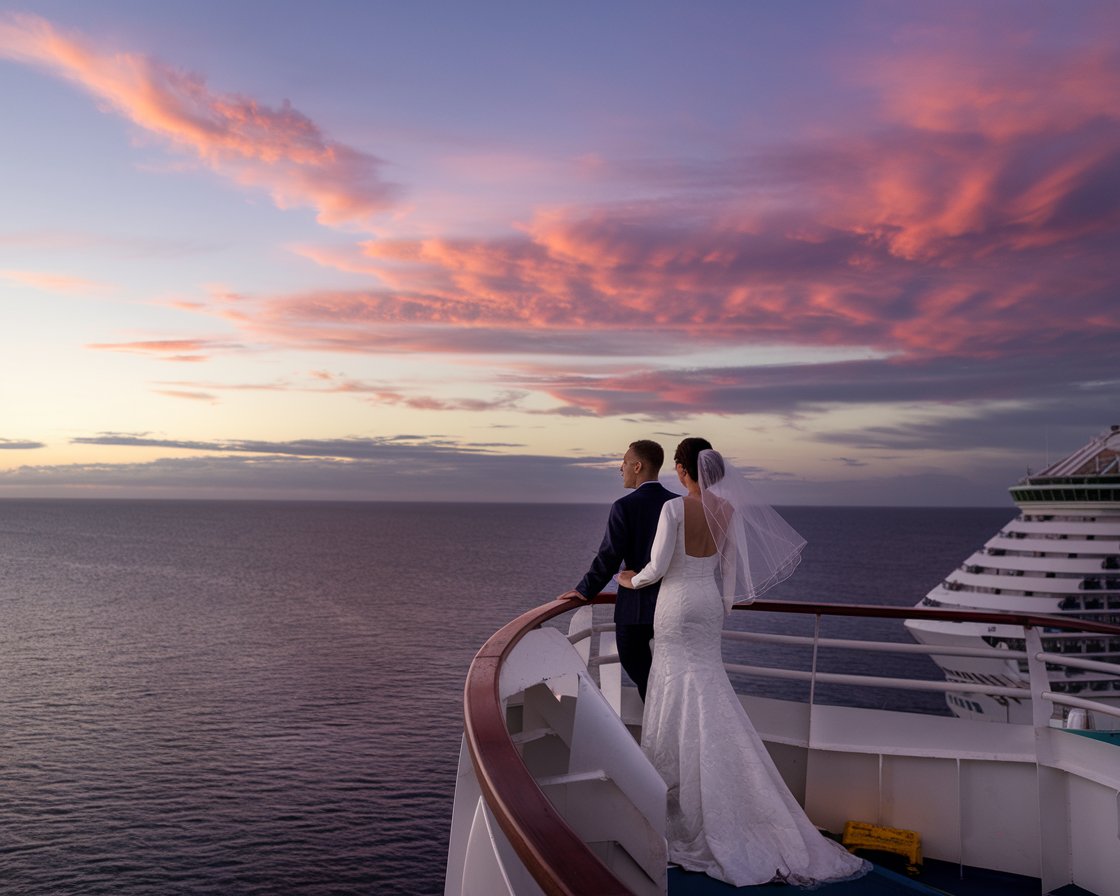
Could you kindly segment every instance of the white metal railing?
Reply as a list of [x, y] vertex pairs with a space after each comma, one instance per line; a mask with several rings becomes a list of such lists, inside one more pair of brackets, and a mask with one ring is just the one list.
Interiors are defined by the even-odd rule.
[[[1114, 706], [1095, 700], [1053, 692], [1046, 669], [1047, 664], [1096, 672], [1120, 678], [1120, 665], [1076, 658], [1043, 651], [1037, 628], [1027, 630], [1028, 641], [1039, 639], [1034, 651], [987, 647], [955, 647], [848, 639], [841, 639], [759, 632], [724, 631], [724, 639], [733, 641], [813, 648], [812, 668], [807, 670], [725, 663], [728, 672], [770, 679], [914, 691], [978, 694], [1024, 700], [1029, 696], [1036, 706], [1036, 718], [1050, 717], [1054, 705], [1085, 709], [1120, 718], [1120, 705]], [[866, 652], [937, 656], [949, 656], [1028, 661], [1029, 679], [1021, 686], [1005, 686], [975, 682], [957, 682], [823, 672], [816, 669], [817, 651], [821, 649], [856, 650]], [[584, 627], [569, 634], [568, 638], [573, 643], [589, 639], [593, 634], [614, 631], [614, 623], [603, 623]], [[592, 668], [619, 662], [616, 653], [608, 653], [589, 658], [588, 665]]]

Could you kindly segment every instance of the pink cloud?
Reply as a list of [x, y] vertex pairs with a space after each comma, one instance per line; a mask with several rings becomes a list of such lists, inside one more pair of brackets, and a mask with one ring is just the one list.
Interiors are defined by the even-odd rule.
[[[364, 242], [366, 260], [385, 288], [362, 292], [263, 297], [253, 324], [281, 339], [380, 351], [386, 324], [414, 346], [454, 351], [500, 350], [505, 332], [510, 353], [526, 342], [525, 333], [551, 333], [560, 352], [592, 333], [640, 334], [662, 346], [785, 344], [865, 347], [912, 357], [1050, 352], [1072, 341], [1089, 320], [1116, 334], [1115, 296], [1120, 283], [1111, 260], [1120, 249], [1120, 117], [1113, 98], [1120, 87], [1120, 53], [1079, 46], [1058, 57], [1026, 52], [995, 59], [978, 47], [920, 54], [903, 45], [894, 56], [874, 61], [875, 87], [882, 93], [881, 119], [872, 127], [718, 163], [619, 164], [596, 158], [595, 174], [675, 197], [601, 206], [539, 209], [514, 237], [475, 239], [435, 236]], [[461, 333], [458, 342], [445, 338], [446, 327]]]
[[253, 98], [211, 91], [203, 78], [141, 55], [97, 46], [90, 40], [60, 32], [47, 20], [28, 14], [9, 14], [0, 19], [0, 56], [37, 66], [84, 88], [109, 108], [239, 184], [267, 191], [280, 208], [307, 206], [315, 208], [319, 222], [328, 225], [362, 225], [397, 202], [398, 188], [380, 178], [380, 159], [327, 138], [314, 122], [286, 102], [274, 108]]
[[987, 40], [963, 41], [961, 33], [956, 33], [934, 46], [904, 45], [894, 56], [882, 56], [861, 67], [862, 80], [879, 92], [889, 118], [926, 131], [948, 133], [977, 133], [995, 140], [1009, 140], [1046, 132], [1072, 130], [1114, 104], [1120, 85], [1117, 52], [1110, 35], [1102, 34], [1095, 45], [1080, 45], [1070, 49], [1043, 49], [1032, 34], [1022, 33], [1004, 44], [1003, 54]]
[[[1062, 55], [981, 56], [979, 47], [924, 53], [904, 45], [867, 65], [865, 83], [880, 96], [876, 121], [851, 130], [718, 160], [654, 159], [637, 164], [588, 155], [585, 176], [627, 185], [635, 199], [610, 204], [536, 208], [502, 236], [469, 237], [440, 232], [372, 239], [347, 247], [297, 246], [295, 252], [321, 265], [377, 279], [371, 288], [260, 295], [224, 289], [186, 307], [218, 316], [261, 343], [336, 353], [437, 352], [461, 356], [508, 356], [499, 363], [513, 386], [549, 395], [564, 413], [621, 413], [638, 410], [772, 408], [770, 394], [798, 402], [842, 402], [842, 392], [789, 381], [776, 371], [619, 372], [590, 376], [582, 366], [589, 355], [634, 357], [762, 345], [864, 347], [893, 359], [868, 368], [870, 377], [902, 378], [910, 386], [890, 396], [935, 394], [937, 402], [977, 394], [977, 380], [934, 391], [925, 379], [940, 361], [990, 365], [1023, 358], [1056, 363], [1082, 377], [1081, 358], [1108, 359], [1118, 333], [1116, 257], [1120, 248], [1120, 56], [1111, 48], [1076, 47]], [[269, 188], [280, 204], [313, 204], [325, 223], [355, 222], [385, 207], [394, 192], [377, 178], [378, 160], [328, 142], [313, 123], [287, 106], [275, 110], [245, 98], [215, 94], [201, 80], [137, 56], [101, 54], [32, 17], [9, 17], [0, 28], [0, 53], [45, 66], [79, 83], [139, 124], [242, 183]], [[320, 389], [365, 394], [379, 401], [435, 409], [467, 407], [466, 400], [445, 400], [323, 374]], [[99, 348], [199, 361], [217, 345], [203, 340], [177, 349], [175, 341], [98, 344]], [[550, 374], [521, 382], [509, 356], [547, 355]], [[850, 394], [879, 394], [863, 378]], [[809, 373], [834, 378], [842, 371], [818, 366]]]
[[157, 394], [163, 395], [168, 397], [196, 401], [206, 401], [211, 402], [216, 401], [216, 397], [210, 393], [194, 391], [178, 390], [155, 390]]
[[0, 269], [0, 279], [24, 285], [45, 292], [70, 295], [87, 295], [104, 293], [112, 289], [108, 285], [84, 278], [63, 274], [39, 271]]
[[342, 351], [428, 350], [466, 353], [539, 351], [546, 340], [554, 352], [581, 352], [597, 342], [624, 353], [628, 339], [643, 339], [652, 348], [781, 344], [867, 347], [888, 353], [983, 356], [996, 352], [1037, 350], [1039, 333], [1073, 336], [1092, 318], [1114, 333], [1120, 326], [1113, 311], [1117, 279], [1111, 264], [1111, 235], [1098, 249], [1041, 236], [1028, 249], [991, 243], [988, 234], [962, 235], [935, 262], [907, 257], [879, 234], [806, 226], [780, 215], [756, 231], [733, 229], [722, 221], [691, 220], [688, 227], [666, 227], [669, 209], [650, 209], [646, 216], [574, 209], [533, 221], [524, 236], [502, 240], [424, 240], [369, 244], [371, 258], [388, 258], [394, 267], [382, 275], [390, 288], [256, 297], [226, 315], [258, 339]]
[[1120, 220], [1115, 200], [1091, 212], [1082, 194], [1104, 191], [1115, 199], [1120, 117], [1115, 98], [1120, 92], [1120, 54], [1109, 36], [1120, 23], [1114, 13], [1098, 37], [1079, 45], [1044, 49], [1032, 33], [1009, 34], [999, 46], [980, 38], [975, 23], [938, 41], [925, 34], [904, 38], [896, 53], [855, 62], [856, 77], [879, 96], [884, 132], [870, 134], [851, 148], [858, 165], [847, 189], [832, 190], [831, 220], [881, 237], [899, 256], [936, 262], [961, 252], [1029, 250], [1115, 230]]
[[168, 361], [193, 363], [208, 360], [210, 352], [216, 349], [225, 350], [238, 347], [229, 344], [197, 339], [176, 339], [172, 340], [146, 340], [116, 343], [99, 343], [87, 344], [88, 349], [150, 355]]

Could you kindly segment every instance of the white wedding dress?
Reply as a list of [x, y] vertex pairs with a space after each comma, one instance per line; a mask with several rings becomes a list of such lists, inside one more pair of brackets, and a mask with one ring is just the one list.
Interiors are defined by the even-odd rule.
[[634, 577], [634, 588], [662, 579], [654, 622], [653, 658], [643, 720], [642, 749], [667, 783], [667, 835], [670, 861], [740, 887], [777, 880], [803, 885], [859, 876], [870, 866], [818, 832], [789, 791], [734, 691], [723, 667], [720, 638], [726, 609], [714, 576], [720, 556], [692, 557], [685, 553], [683, 498], [665, 503], [648, 565]]

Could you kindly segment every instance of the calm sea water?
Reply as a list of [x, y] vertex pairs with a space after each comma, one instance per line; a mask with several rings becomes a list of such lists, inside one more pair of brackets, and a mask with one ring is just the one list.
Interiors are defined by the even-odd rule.
[[[53, 501], [0, 501], [0, 893], [430, 894], [440, 892], [461, 729], [461, 688], [471, 657], [487, 636], [513, 615], [551, 599], [578, 580], [601, 538], [607, 508], [596, 506]], [[908, 509], [790, 508], [785, 514], [810, 542], [799, 574], [771, 594], [777, 598], [911, 605], [1014, 514], [1011, 509]], [[909, 640], [898, 625], [857, 620], [829, 632]], [[756, 613], [736, 613], [734, 626], [789, 631], [791, 624]], [[874, 706], [915, 699], [883, 692], [862, 698]], [[743, 661], [767, 663], [768, 651], [755, 647]], [[925, 659], [917, 673], [940, 677]], [[779, 690], [774, 684], [748, 682], [755, 690]]]

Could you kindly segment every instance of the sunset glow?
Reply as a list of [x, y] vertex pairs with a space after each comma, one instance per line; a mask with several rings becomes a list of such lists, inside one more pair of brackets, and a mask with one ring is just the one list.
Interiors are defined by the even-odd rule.
[[999, 504], [1013, 480], [1120, 420], [1120, 53], [1114, 45], [1120, 10], [1114, 3], [617, 4], [605, 8], [198, 2], [186, 8], [56, 0], [0, 10], [3, 218], [0, 222], [0, 282], [6, 383], [0, 403], [0, 495], [557, 501], [617, 498], [617, 458], [632, 439], [706, 435], [787, 503]]

